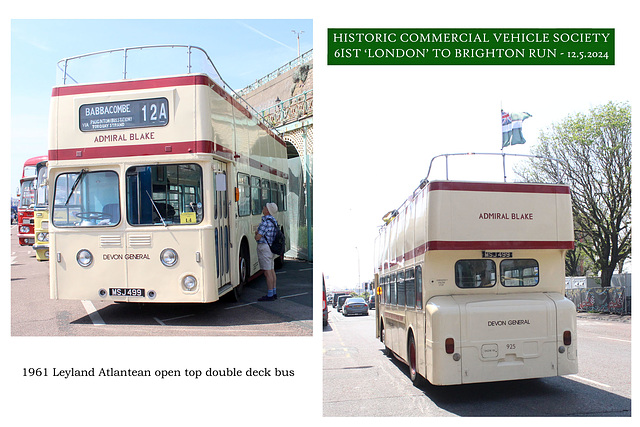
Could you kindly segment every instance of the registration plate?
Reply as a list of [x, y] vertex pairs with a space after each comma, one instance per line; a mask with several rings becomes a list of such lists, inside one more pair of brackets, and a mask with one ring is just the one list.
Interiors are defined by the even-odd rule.
[[141, 288], [109, 288], [109, 295], [112, 296], [138, 297], [145, 297], [145, 290]]

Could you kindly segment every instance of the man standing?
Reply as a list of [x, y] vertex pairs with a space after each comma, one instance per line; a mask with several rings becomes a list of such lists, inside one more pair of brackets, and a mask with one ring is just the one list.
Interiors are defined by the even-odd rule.
[[256, 232], [255, 237], [258, 244], [257, 249], [258, 259], [260, 267], [264, 272], [267, 283], [267, 294], [257, 300], [259, 301], [272, 301], [277, 299], [276, 286], [276, 276], [274, 268], [274, 255], [271, 251], [269, 244], [273, 242], [278, 225], [274, 217], [278, 210], [276, 203], [267, 203], [263, 208], [262, 213], [263, 215], [262, 220]]

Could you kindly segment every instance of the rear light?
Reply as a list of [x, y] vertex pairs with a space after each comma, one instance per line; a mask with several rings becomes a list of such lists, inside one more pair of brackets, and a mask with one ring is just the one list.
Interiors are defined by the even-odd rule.
[[571, 345], [572, 341], [571, 331], [564, 331], [563, 338], [564, 345], [568, 346]]
[[447, 354], [453, 354], [455, 345], [454, 343], [454, 339], [452, 338], [447, 338], [445, 341], [445, 350]]

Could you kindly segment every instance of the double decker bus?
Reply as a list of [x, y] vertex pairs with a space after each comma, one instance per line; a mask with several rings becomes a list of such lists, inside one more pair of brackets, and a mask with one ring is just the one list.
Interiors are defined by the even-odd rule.
[[386, 215], [375, 244], [377, 297], [376, 333], [388, 352], [392, 352], [409, 366], [411, 380], [416, 384], [425, 379], [435, 386], [558, 376], [577, 373], [576, 312], [574, 304], [564, 296], [565, 253], [574, 246], [570, 187], [560, 184], [452, 181], [448, 180], [424, 180], [402, 206]]
[[[260, 221], [262, 208], [268, 201], [278, 205], [276, 218], [283, 231], [287, 228], [287, 157], [285, 141], [256, 119], [257, 115], [240, 98], [233, 96], [206, 53], [196, 46], [164, 45], [118, 49], [82, 55], [60, 61], [61, 84], [53, 88], [51, 104], [49, 165], [50, 205], [50, 298], [131, 302], [213, 302], [225, 295], [238, 299], [246, 282], [259, 273], [254, 234]], [[119, 78], [86, 82], [79, 77], [86, 70], [91, 78], [103, 72], [105, 63], [115, 63]]]
[[20, 184], [19, 204], [17, 209], [18, 221], [18, 238], [20, 246], [29, 246], [34, 244], [34, 213], [37, 169], [37, 165], [41, 162], [47, 160], [47, 156], [39, 156], [28, 159], [24, 164]]
[[49, 242], [48, 223], [49, 214], [48, 205], [48, 198], [47, 161], [42, 161], [37, 164], [37, 177], [35, 183], [35, 195], [34, 220], [34, 241], [33, 248], [36, 253], [36, 257], [37, 261], [48, 261], [49, 257], [48, 240]]

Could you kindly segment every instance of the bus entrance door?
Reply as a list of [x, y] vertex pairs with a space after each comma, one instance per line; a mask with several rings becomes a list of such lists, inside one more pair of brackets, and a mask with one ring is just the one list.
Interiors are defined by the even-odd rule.
[[230, 241], [229, 218], [229, 209], [228, 186], [226, 170], [226, 164], [215, 160], [213, 164], [215, 197], [214, 206], [214, 236], [216, 260], [216, 278], [218, 290], [231, 282], [230, 271]]

